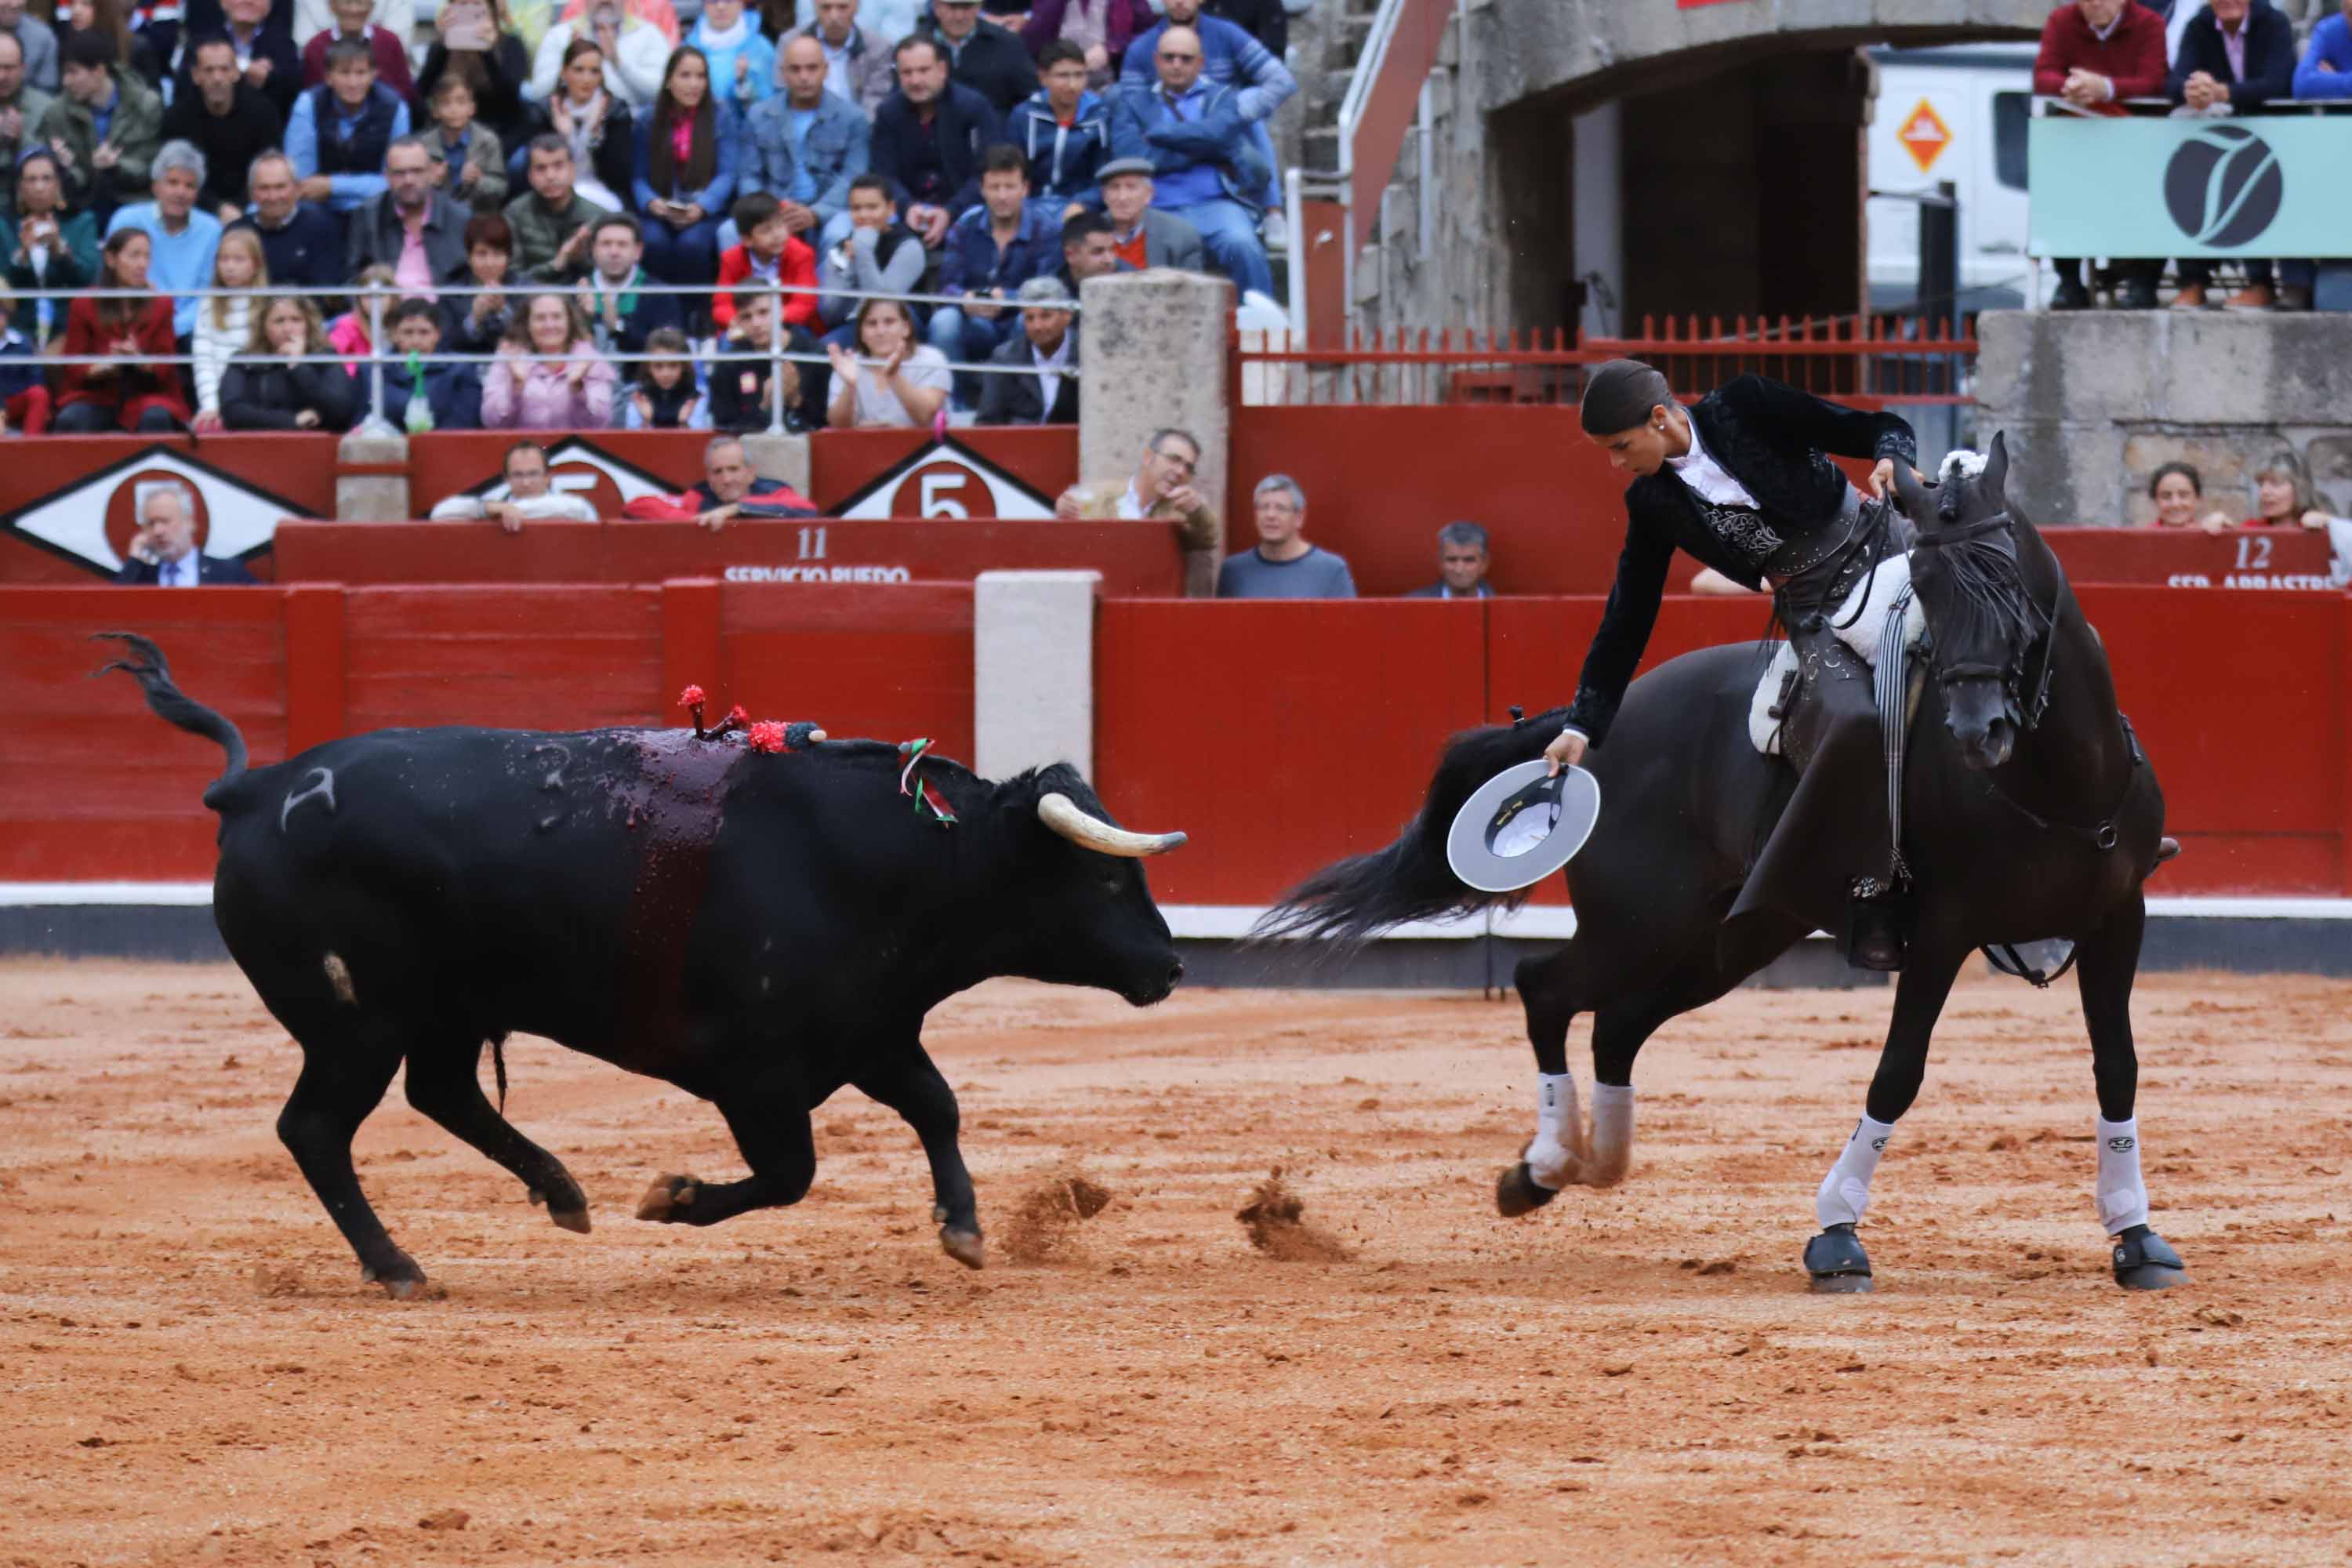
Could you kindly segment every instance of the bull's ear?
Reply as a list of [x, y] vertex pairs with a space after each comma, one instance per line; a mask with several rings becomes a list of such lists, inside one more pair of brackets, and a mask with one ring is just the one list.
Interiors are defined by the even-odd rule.
[[2009, 462], [2004, 432], [1996, 432], [1990, 446], [1987, 463], [1979, 482], [1985, 493], [1993, 502], [1995, 510], [2007, 510], [2005, 481]]

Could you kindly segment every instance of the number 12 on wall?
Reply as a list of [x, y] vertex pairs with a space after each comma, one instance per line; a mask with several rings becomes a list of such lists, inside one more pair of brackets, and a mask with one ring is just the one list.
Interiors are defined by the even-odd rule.
[[2263, 571], [2268, 569], [2271, 563], [2273, 542], [2271, 538], [2259, 535], [2241, 536], [2237, 542], [2236, 563], [2235, 569], [2239, 571]]
[[821, 527], [803, 527], [798, 530], [798, 559], [804, 561], [821, 561], [826, 558], [826, 528]]

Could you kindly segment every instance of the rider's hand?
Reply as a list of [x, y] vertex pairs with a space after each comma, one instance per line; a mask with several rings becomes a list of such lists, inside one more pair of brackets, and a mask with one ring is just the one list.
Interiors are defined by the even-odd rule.
[[1582, 732], [1571, 730], [1562, 731], [1545, 750], [1544, 758], [1549, 765], [1547, 776], [1556, 776], [1563, 767], [1580, 764], [1586, 753], [1590, 742]]

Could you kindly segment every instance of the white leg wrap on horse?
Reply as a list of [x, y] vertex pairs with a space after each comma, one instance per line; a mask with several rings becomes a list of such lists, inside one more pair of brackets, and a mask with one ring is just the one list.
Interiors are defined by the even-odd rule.
[[1572, 1073], [1553, 1074], [1538, 1073], [1538, 1115], [1537, 1133], [1525, 1156], [1532, 1177], [1538, 1185], [1556, 1191], [1576, 1179], [1580, 1170], [1581, 1122], [1576, 1085]]
[[1836, 1224], [1858, 1224], [1865, 1214], [1870, 1194], [1870, 1184], [1894, 1128], [1893, 1124], [1880, 1122], [1865, 1114], [1860, 1118], [1853, 1134], [1821, 1184], [1816, 1199], [1817, 1219], [1824, 1228]]
[[1634, 1091], [1631, 1085], [1618, 1086], [1596, 1082], [1593, 1093], [1591, 1168], [1586, 1178], [1592, 1184], [1604, 1187], [1623, 1179], [1629, 1166], [1634, 1130]]
[[2142, 1173], [2136, 1118], [2112, 1122], [2101, 1118], [2095, 1120], [2098, 1152], [2095, 1200], [2101, 1220], [2110, 1237], [2132, 1226], [2147, 1224], [2148, 1205]]

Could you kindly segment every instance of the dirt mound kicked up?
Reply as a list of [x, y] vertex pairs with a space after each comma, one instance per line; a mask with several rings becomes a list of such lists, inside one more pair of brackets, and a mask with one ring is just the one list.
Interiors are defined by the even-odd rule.
[[1350, 1257], [1350, 1248], [1336, 1236], [1305, 1222], [1306, 1203], [1287, 1185], [1282, 1167], [1276, 1167], [1252, 1191], [1249, 1201], [1234, 1216], [1244, 1226], [1253, 1248], [1281, 1261], [1336, 1261]]
[[1078, 1227], [1102, 1212], [1110, 1203], [1114, 1194], [1080, 1170], [1057, 1173], [1026, 1191], [1010, 1219], [998, 1232], [1006, 1257], [1014, 1263], [1037, 1264], [1066, 1259], [1074, 1249]]

